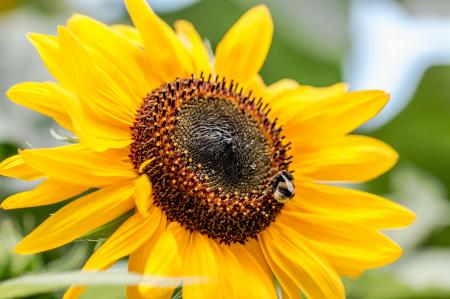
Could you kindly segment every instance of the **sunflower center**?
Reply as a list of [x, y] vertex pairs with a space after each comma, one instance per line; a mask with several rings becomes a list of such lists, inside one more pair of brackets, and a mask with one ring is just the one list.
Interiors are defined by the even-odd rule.
[[242, 89], [237, 93], [238, 85], [227, 84], [225, 80], [212, 82], [210, 80], [187, 78], [173, 81], [154, 90], [146, 97], [137, 113], [134, 125], [131, 129], [133, 138], [130, 157], [136, 169], [148, 175], [153, 185], [153, 202], [163, 210], [170, 221], [176, 221], [188, 229], [198, 231], [227, 244], [238, 242], [243, 243], [268, 227], [294, 192], [291, 175], [288, 170], [290, 160], [287, 156], [288, 145], [284, 143], [280, 128], [268, 118], [267, 105], [263, 106], [262, 101], [242, 94]]
[[182, 148], [187, 150], [194, 163], [202, 166], [200, 173], [202, 179], [206, 180], [213, 189], [222, 188], [227, 194], [236, 192], [243, 193], [258, 189], [270, 170], [269, 145], [257, 124], [250, 116], [229, 100], [214, 98], [205, 99], [201, 98], [192, 100], [183, 106], [179, 114], [179, 121], [175, 128], [175, 140]]

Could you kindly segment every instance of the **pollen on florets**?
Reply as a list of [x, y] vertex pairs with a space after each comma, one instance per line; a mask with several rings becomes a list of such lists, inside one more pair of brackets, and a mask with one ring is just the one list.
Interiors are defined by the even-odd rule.
[[254, 238], [273, 221], [282, 208], [284, 204], [273, 197], [277, 187], [272, 179], [281, 171], [287, 172], [290, 160], [287, 156], [289, 145], [284, 143], [280, 128], [276, 123], [269, 120], [267, 105], [263, 105], [262, 99], [251, 98], [251, 93], [243, 96], [242, 89], [232, 82], [228, 84], [225, 79], [214, 81], [191, 77], [175, 80], [154, 90], [146, 97], [137, 113], [133, 127], [131, 128], [133, 140], [130, 157], [136, 169], [149, 176], [153, 186], [154, 203], [164, 211], [169, 221], [176, 221], [189, 230], [198, 231], [224, 243], [243, 243], [250, 238]]

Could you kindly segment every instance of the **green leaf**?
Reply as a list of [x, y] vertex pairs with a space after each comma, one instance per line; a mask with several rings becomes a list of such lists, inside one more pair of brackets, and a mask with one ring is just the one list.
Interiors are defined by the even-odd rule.
[[182, 289], [183, 288], [179, 287], [175, 289], [171, 299], [182, 299]]
[[108, 286], [106, 287], [90, 287], [78, 298], [81, 299], [96, 299], [100, 298], [117, 299], [122, 299], [126, 298], [126, 287], [120, 286], [122, 287], [112, 286]]
[[110, 271], [104, 272], [88, 272], [75, 271], [71, 272], [47, 273], [24, 276], [4, 281], [0, 283], [0, 299], [4, 299], [15, 298], [62, 290], [72, 285], [93, 286], [125, 286], [145, 284], [155, 287], [168, 287], [172, 288], [177, 286], [204, 282], [204, 279], [197, 277], [172, 277], [150, 276], [143, 276], [133, 273], [127, 273]]
[[14, 247], [23, 237], [17, 225], [10, 217], [5, 217], [0, 220], [0, 280], [3, 278], [8, 278], [12, 276], [17, 276], [29, 270], [37, 263], [43, 262], [40, 258], [32, 255], [16, 255], [14, 252]]
[[17, 150], [18, 146], [8, 143], [0, 143], [0, 161], [14, 155], [15, 154], [17, 154]]

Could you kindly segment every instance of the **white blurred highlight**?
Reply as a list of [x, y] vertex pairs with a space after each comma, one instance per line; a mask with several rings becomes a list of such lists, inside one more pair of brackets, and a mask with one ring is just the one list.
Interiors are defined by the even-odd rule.
[[182, 9], [191, 5], [199, 1], [200, 0], [147, 0], [147, 1], [155, 11], [162, 13], [166, 13], [176, 11]]
[[366, 125], [366, 129], [376, 129], [390, 120], [405, 108], [412, 97], [424, 72], [432, 65], [450, 64], [450, 19], [433, 16], [411, 16], [396, 2], [389, 0], [366, 1], [360, 0], [353, 0], [350, 7], [351, 22], [350, 24], [352, 47], [344, 72], [345, 81], [349, 82], [352, 89], [365, 89], [370, 88], [386, 90], [391, 93], [391, 100], [385, 109], [374, 119]]

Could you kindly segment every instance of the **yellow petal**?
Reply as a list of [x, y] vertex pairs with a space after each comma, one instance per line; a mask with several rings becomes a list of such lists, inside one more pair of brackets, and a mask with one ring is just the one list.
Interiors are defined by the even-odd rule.
[[271, 263], [270, 266], [271, 270], [278, 281], [280, 285], [283, 299], [301, 299], [301, 294], [300, 296], [299, 288], [289, 276], [280, 269], [276, 263]]
[[152, 187], [149, 179], [147, 175], [143, 173], [135, 182], [135, 189], [134, 196], [135, 202], [137, 209], [139, 212], [143, 217], [147, 217], [149, 213], [148, 210], [151, 204]]
[[[130, 254], [128, 262], [128, 271], [136, 273], [144, 273], [145, 266], [148, 260], [149, 255], [162, 235], [166, 230], [167, 224], [166, 220], [166, 216], [162, 213], [160, 224], [156, 225], [156, 229], [151, 238], [141, 246], [135, 251]], [[131, 287], [127, 287], [127, 298], [140, 299], [146, 299], [147, 297], [143, 296], [139, 291], [137, 286], [133, 286]], [[155, 296], [150, 298], [161, 299], [170, 299], [172, 292], [168, 296], [164, 296], [158, 297]]]
[[[147, 299], [146, 297], [140, 294], [136, 287], [129, 287], [127, 288], [126, 299]], [[170, 296], [163, 298], [154, 298], [157, 299], [171, 299], [171, 294]], [[62, 298], [65, 299], [73, 299], [71, 298]], [[132, 290], [134, 291], [129, 291]]]
[[[113, 124], [103, 121], [86, 113], [81, 106], [79, 98], [77, 96], [77, 101], [62, 101], [61, 103], [69, 113], [71, 117], [73, 125], [73, 130], [82, 143], [97, 151], [101, 152], [110, 149], [127, 147], [131, 142], [131, 136], [129, 128], [126, 128], [117, 123]], [[72, 93], [67, 88], [59, 84], [45, 86], [50, 92], [63, 95]]]
[[144, 218], [139, 213], [132, 216], [119, 227], [114, 233], [87, 261], [83, 269], [86, 270], [102, 270], [108, 268], [119, 259], [128, 255], [136, 250], [150, 238], [153, 236], [161, 220], [161, 210], [157, 207], [151, 207], [149, 217]]
[[235, 257], [237, 263], [232, 264], [230, 259], [225, 255], [222, 261], [224, 264], [221, 268], [221, 273], [227, 266], [230, 270], [230, 273], [226, 273], [226, 279], [227, 283], [220, 286], [220, 290], [227, 290], [231, 284], [235, 283], [237, 292], [235, 297], [225, 296], [225, 298], [269, 298], [273, 299], [277, 298], [277, 294], [272, 275], [268, 276], [261, 265], [258, 262], [243, 245], [232, 245], [231, 247], [225, 246], [221, 246], [222, 251], [229, 248], [232, 253]]
[[32, 254], [52, 249], [68, 243], [83, 235], [88, 233], [104, 224], [110, 222], [134, 207], [132, 196], [134, 188], [132, 183], [126, 182], [101, 189], [74, 201], [65, 206], [52, 215], [22, 240], [16, 247], [16, 252], [20, 254]]
[[388, 145], [376, 139], [370, 137], [354, 135], [350, 135], [321, 144], [318, 148], [314, 149], [296, 151], [295, 145], [293, 146], [294, 158], [294, 162], [292, 166], [298, 173], [309, 178], [320, 181], [360, 182], [367, 181], [379, 176], [387, 171], [394, 166], [398, 158], [398, 154]]
[[301, 181], [296, 181], [296, 194], [294, 198], [286, 204], [285, 210], [290, 211], [317, 214], [326, 216], [328, 215], [354, 223], [357, 225], [377, 229], [383, 229], [403, 227], [412, 223], [415, 219], [415, 215], [407, 209], [393, 202], [369, 193], [351, 189]]
[[290, 82], [280, 81], [282, 82], [269, 87], [269, 94], [271, 94], [270, 102], [273, 114], [279, 118], [280, 124], [284, 124], [299, 114], [308, 107], [321, 101], [344, 95], [347, 89], [347, 85], [342, 83], [335, 84], [331, 86], [319, 88], [305, 85], [295, 87], [294, 82]]
[[280, 285], [282, 296], [283, 299], [301, 299], [302, 297], [299, 288], [295, 283], [287, 274], [282, 271], [280, 267], [274, 263], [272, 263], [272, 267], [276, 277]]
[[63, 67], [60, 67], [65, 63], [63, 63], [61, 51], [56, 37], [44, 34], [30, 33], [27, 37], [30, 42], [34, 45], [38, 52], [45, 65], [54, 78], [58, 81], [62, 83], [66, 84], [70, 82], [68, 75]]
[[[103, 151], [109, 148], [121, 148], [125, 147], [131, 143], [131, 137], [129, 128], [125, 129], [122, 127], [102, 122], [85, 114], [85, 112], [80, 105], [79, 98], [65, 86], [57, 83], [31, 83], [35, 86], [34, 90], [28, 90], [29, 92], [46, 94], [53, 97], [48, 102], [47, 112], [39, 107], [41, 113], [50, 114], [50, 109], [55, 110], [59, 110], [59, 106], [71, 116], [70, 125], [60, 114], [57, 119], [55, 114], [52, 116], [63, 126], [72, 130], [78, 136], [80, 140], [96, 150]], [[37, 106], [29, 106], [36, 103], [29, 101], [34, 94], [29, 94], [30, 98], [25, 96], [25, 91], [20, 91], [23, 96], [24, 105], [37, 110]], [[42, 105], [40, 100], [36, 105]]]
[[72, 86], [79, 96], [81, 105], [92, 117], [96, 117], [103, 121], [113, 125], [121, 124], [125, 126], [130, 126], [133, 122], [136, 111], [138, 107], [139, 99], [135, 99], [135, 95], [131, 94], [123, 87], [126, 81], [122, 84], [118, 84], [112, 76], [118, 76], [118, 73], [108, 73], [108, 70], [95, 68], [95, 61], [100, 57], [92, 57], [80, 40], [68, 28], [62, 27], [58, 27], [58, 38], [61, 51], [66, 54], [63, 56], [64, 68], [70, 76]]
[[138, 46], [143, 47], [143, 43], [139, 33], [135, 27], [127, 25], [119, 24], [117, 25], [113, 25], [112, 24], [111, 29], [120, 35], [125, 38], [130, 42]]
[[389, 97], [384, 91], [358, 91], [357, 92], [339, 93], [326, 99], [318, 101], [310, 105], [305, 110], [303, 105], [295, 106], [297, 105], [284, 105], [285, 109], [292, 109], [297, 112], [284, 124], [283, 131], [293, 142], [298, 147], [307, 147], [313, 144], [328, 141], [329, 139], [348, 134], [373, 117], [382, 109], [387, 102]]
[[43, 182], [32, 191], [27, 191], [15, 194], [5, 199], [1, 204], [1, 208], [6, 209], [14, 209], [47, 205], [53, 204], [70, 198], [79, 194], [87, 190], [88, 187], [65, 183], [49, 178]]
[[130, 96], [128, 100], [135, 102], [136, 106], [139, 106], [145, 96], [160, 84], [153, 75], [147, 71], [149, 62], [147, 56], [143, 50], [114, 32], [111, 28], [100, 22], [86, 16], [80, 15], [74, 15], [69, 20], [67, 25], [71, 32], [75, 34], [80, 41], [91, 55], [97, 67], [108, 73], [114, 83], [122, 88]]
[[239, 281], [244, 273], [242, 273], [242, 269], [243, 270], [237, 257], [230, 249], [228, 246], [218, 245], [214, 251], [215, 259], [216, 259], [219, 272], [217, 281], [207, 281], [207, 283], [217, 290], [219, 290], [217, 296], [219, 298], [258, 298], [253, 296], [249, 297], [244, 297], [242, 293], [248, 296], [248, 292], [241, 292]]
[[178, 20], [174, 24], [178, 37], [183, 42], [187, 49], [189, 49], [194, 60], [195, 69], [194, 74], [195, 76], [199, 77], [202, 72], [205, 77], [211, 74], [211, 66], [210, 61], [207, 50], [200, 36], [197, 32], [194, 27], [190, 22], [183, 20]]
[[217, 260], [214, 253], [218, 250], [214, 241], [198, 232], [195, 231], [191, 233], [191, 239], [184, 258], [184, 276], [198, 276], [207, 279], [207, 282], [203, 284], [196, 284], [184, 286], [182, 291], [184, 299], [214, 298], [217, 294], [217, 286], [219, 269]]
[[[127, 95], [120, 89], [121, 85], [115, 84], [105, 71], [99, 71], [91, 60], [89, 61], [86, 51], [74, 37], [65, 29], [61, 29], [59, 38], [40, 34], [32, 34], [28, 37], [36, 47], [45, 63], [54, 77], [65, 86], [54, 90], [48, 90], [57, 94], [71, 94], [70, 88], [76, 92], [78, 102], [64, 101], [60, 103], [71, 116], [75, 133], [82, 140], [98, 151], [102, 151], [111, 148], [120, 148], [129, 145], [131, 141], [128, 127], [132, 123], [136, 109], [124, 109], [124, 105], [116, 105], [120, 103], [132, 103]], [[146, 65], [141, 60], [139, 64]]]
[[[178, 243], [176, 237], [172, 228], [174, 224], [171, 223], [166, 231], [163, 233], [155, 244], [149, 255], [145, 264], [144, 273], [145, 275], [156, 276], [182, 276], [182, 258], [179, 252]], [[139, 287], [139, 291], [147, 298], [161, 298], [170, 297], [173, 292], [173, 288], [156, 288], [143, 285]]]
[[245, 245], [246, 248], [250, 253], [257, 261], [259, 265], [263, 268], [266, 273], [267, 277], [271, 277], [275, 276], [273, 272], [277, 272], [277, 277], [276, 277], [280, 284], [283, 299], [301, 299], [299, 289], [291, 279], [280, 270], [274, 271], [270, 268], [257, 240], [249, 240]]
[[320, 299], [345, 298], [344, 288], [338, 275], [324, 257], [314, 251], [308, 244], [306, 239], [300, 234], [289, 227], [277, 221], [260, 234], [261, 238], [261, 247], [268, 262], [274, 272], [278, 276], [277, 270], [281, 270], [286, 275], [305, 293], [308, 298]]
[[253, 239], [249, 239], [245, 244], [245, 247], [255, 259], [259, 265], [260, 266], [262, 267], [268, 277], [272, 277], [274, 275], [273, 274], [262, 252], [259, 244], [257, 240]]
[[270, 99], [276, 98], [278, 96], [284, 93], [285, 92], [296, 89], [298, 86], [299, 88], [299, 84], [297, 81], [290, 79], [282, 79], [268, 86], [267, 87], [267, 93]]
[[258, 75], [255, 75], [251, 78], [244, 84], [239, 84], [244, 86], [242, 94], [247, 95], [249, 95], [251, 91], [251, 98], [255, 98], [257, 100], [260, 98], [265, 99], [266, 95], [266, 86], [261, 76], [257, 74]]
[[139, 165], [138, 172], [140, 174], [144, 173], [144, 170], [148, 164], [150, 164], [154, 159], [155, 161], [155, 157], [148, 159], [144, 161], [144, 162]]
[[[88, 260], [82, 270], [104, 270], [108, 268], [121, 258], [126, 256], [135, 251], [151, 238], [157, 230], [161, 221], [161, 210], [155, 206], [151, 211], [150, 217], [144, 218], [139, 214], [135, 214], [125, 221], [111, 236]], [[84, 292], [86, 288], [82, 286], [76, 286], [68, 289], [64, 295], [63, 299], [73, 299], [77, 298]]]
[[21, 157], [32, 167], [41, 171], [46, 175], [57, 179], [63, 182], [71, 183], [75, 182], [80, 185], [92, 187], [100, 187], [136, 177], [136, 174], [133, 169], [131, 164], [121, 161], [117, 155], [111, 151], [100, 153], [94, 152], [79, 144], [74, 144], [60, 147], [43, 149], [34, 149], [24, 150], [20, 152]]
[[360, 273], [364, 270], [380, 267], [389, 264], [401, 257], [402, 251], [400, 247], [384, 235], [376, 231], [343, 219], [335, 219], [332, 215], [328, 216], [310, 214], [298, 212], [284, 211], [277, 220], [285, 225], [293, 228], [299, 233], [308, 238], [312, 244], [320, 250], [337, 270], [339, 274], [353, 276]]
[[143, 41], [145, 49], [151, 61], [152, 69], [163, 83], [172, 81], [178, 77], [187, 77], [194, 72], [194, 62], [192, 56], [177, 37], [173, 30], [161, 19], [158, 17], [144, 0], [125, 0], [126, 5], [131, 18], [136, 27], [139, 31]]
[[29, 181], [35, 180], [40, 178], [45, 175], [41, 172], [36, 170], [25, 162], [23, 158], [19, 155], [15, 155], [3, 160], [0, 164], [0, 175], [13, 178]]
[[70, 131], [73, 131], [72, 122], [69, 115], [61, 103], [63, 101], [74, 101], [73, 94], [63, 94], [50, 91], [45, 85], [53, 84], [49, 82], [43, 83], [27, 82], [18, 84], [9, 89], [7, 93], [8, 98], [17, 104], [22, 105], [52, 118], [60, 125], [64, 128]]
[[[94, 64], [95, 59], [91, 56], [75, 35], [70, 32], [67, 28], [60, 27], [58, 31], [58, 38], [61, 49], [65, 54], [63, 57], [63, 65], [70, 77], [70, 87], [77, 95], [79, 99], [79, 104], [66, 107], [67, 111], [71, 111], [74, 126], [81, 134], [80, 138], [83, 137], [90, 146], [96, 150], [101, 151], [111, 147], [118, 148], [126, 146], [130, 143], [130, 132], [129, 128], [133, 123], [135, 114], [138, 107], [136, 96], [129, 93], [122, 85], [117, 83], [110, 73]], [[105, 139], [110, 141], [106, 144], [102, 144], [95, 139], [91, 140], [91, 136]], [[91, 129], [95, 132], [91, 133], [87, 129]], [[72, 104], [64, 102], [63, 104]], [[82, 124], [88, 122], [85, 126]]]
[[238, 82], [244, 83], [258, 73], [264, 62], [268, 52], [272, 40], [273, 28], [272, 20], [268, 8], [263, 5], [259, 5], [246, 12], [230, 29], [218, 45], [216, 50], [215, 65], [216, 73], [220, 76], [224, 76], [230, 80], [233, 79]]

